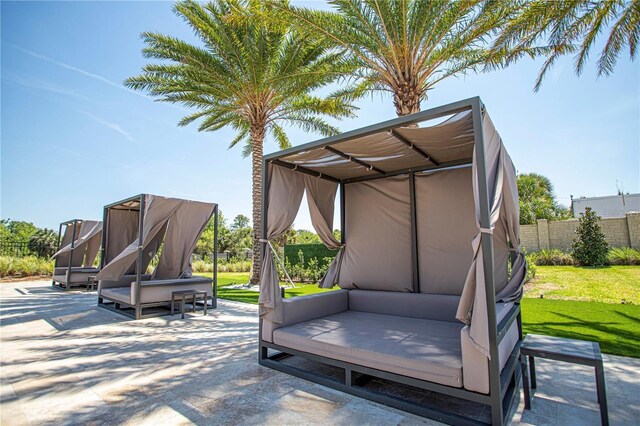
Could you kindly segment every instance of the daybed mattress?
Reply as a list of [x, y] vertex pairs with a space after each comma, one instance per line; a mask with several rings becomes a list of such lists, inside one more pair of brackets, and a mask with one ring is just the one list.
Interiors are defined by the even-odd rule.
[[[96, 268], [72, 267], [70, 275], [70, 280], [71, 284], [86, 284], [89, 278], [98, 274], [99, 270]], [[55, 273], [53, 277], [54, 281], [65, 284], [67, 283], [67, 278], [66, 276], [67, 268], [59, 268], [55, 268]]]
[[105, 288], [100, 291], [100, 296], [107, 299], [114, 301], [123, 303], [131, 305], [131, 287], [116, 287], [114, 288]]
[[462, 387], [462, 360], [460, 334], [463, 324], [459, 323], [429, 320], [353, 311], [347, 311], [280, 328], [273, 332], [274, 343], [283, 346], [364, 366], [454, 387]]

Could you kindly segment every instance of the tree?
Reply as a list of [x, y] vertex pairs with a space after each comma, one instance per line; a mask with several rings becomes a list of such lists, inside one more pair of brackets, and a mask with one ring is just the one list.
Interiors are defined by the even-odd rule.
[[581, 213], [578, 227], [576, 230], [576, 237], [573, 242], [572, 249], [572, 256], [578, 265], [585, 266], [593, 266], [600, 267], [606, 265], [608, 257], [609, 246], [601, 229], [599, 223], [601, 219], [590, 207], [587, 207], [584, 213]]
[[[631, 61], [636, 59], [638, 42], [640, 38], [640, 0], [536, 0], [524, 2], [524, 8], [510, 20], [494, 43], [494, 51], [503, 50], [508, 51], [504, 57], [507, 63], [526, 55], [533, 57], [542, 56], [546, 57], [535, 84], [535, 91], [539, 90], [544, 77], [561, 55], [574, 54], [575, 72], [579, 75], [583, 70], [595, 43], [601, 33], [609, 29], [605, 45], [599, 55], [597, 62], [598, 76], [612, 74], [621, 51], [628, 49]], [[546, 44], [538, 44], [546, 40]]]
[[316, 37], [301, 34], [284, 21], [271, 19], [265, 11], [265, 3], [258, 1], [224, 0], [202, 4], [188, 0], [175, 3], [174, 12], [186, 21], [203, 45], [197, 46], [167, 35], [147, 31], [142, 35], [146, 46], [143, 50], [144, 57], [170, 62], [146, 65], [141, 75], [127, 79], [125, 83], [130, 88], [148, 91], [162, 101], [182, 104], [197, 111], [179, 121], [181, 127], [201, 119], [199, 131], [215, 131], [229, 126], [238, 133], [229, 146], [244, 145], [243, 155], [252, 157], [252, 184], [253, 261], [251, 283], [258, 283], [260, 275], [262, 170], [263, 143], [268, 133], [282, 149], [290, 146], [284, 127], [288, 124], [329, 136], [338, 133], [337, 129], [323, 120], [322, 115], [339, 118], [353, 115], [354, 107], [339, 96], [320, 97], [314, 94], [316, 90], [325, 86], [347, 71], [340, 52], [326, 50], [327, 42]]
[[557, 220], [565, 219], [570, 217], [569, 211], [555, 201], [552, 183], [547, 177], [534, 173], [528, 174], [521, 174], [517, 176], [517, 185], [519, 197], [520, 213], [520, 224], [535, 224], [538, 219]]
[[247, 216], [240, 214], [235, 217], [231, 227], [233, 229], [249, 228], [250, 220]]
[[0, 233], [6, 241], [23, 242], [27, 241], [39, 230], [34, 224], [30, 222], [10, 220], [11, 219], [2, 219], [0, 222]]
[[344, 94], [355, 98], [369, 92], [390, 92], [398, 115], [403, 116], [420, 110], [420, 101], [427, 99], [427, 93], [439, 82], [449, 77], [470, 71], [480, 71], [488, 64], [499, 64], [504, 52], [490, 50], [486, 40], [494, 35], [520, 7], [516, 2], [504, 1], [470, 0], [459, 1], [443, 0], [415, 1], [403, 0], [332, 0], [335, 11], [331, 12], [314, 10], [304, 8], [277, 6], [298, 23], [302, 30], [324, 36], [339, 49], [345, 49], [346, 60], [358, 68], [355, 74], [358, 85], [353, 89], [345, 89]]
[[43, 228], [45, 229], [39, 229], [29, 238], [28, 245], [29, 250], [38, 257], [50, 257], [57, 251], [58, 235], [54, 230]]

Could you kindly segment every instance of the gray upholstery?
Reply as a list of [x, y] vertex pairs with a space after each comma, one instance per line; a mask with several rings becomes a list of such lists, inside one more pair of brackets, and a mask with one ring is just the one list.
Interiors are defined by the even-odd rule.
[[269, 342], [273, 342], [273, 331], [280, 327], [294, 324], [310, 320], [345, 311], [349, 308], [349, 291], [343, 290], [338, 290], [325, 293], [320, 293], [283, 300], [283, 313], [284, 315], [282, 323], [277, 323], [264, 319], [262, 326], [262, 339]]
[[[213, 296], [212, 284], [212, 280], [205, 277], [194, 276], [189, 278], [166, 280], [150, 280], [142, 281], [142, 286], [140, 292], [141, 303], [155, 303], [170, 302], [172, 291], [188, 290], [207, 291], [207, 297]], [[114, 286], [115, 281], [100, 281], [99, 290], [99, 297], [106, 299], [131, 305], [135, 305], [135, 276], [124, 276], [133, 279], [128, 283], [120, 283]]]
[[363, 290], [351, 290], [349, 293], [349, 309], [353, 311], [357, 311], [416, 318], [444, 321], [449, 321], [459, 323], [455, 318], [455, 315], [459, 301], [459, 296], [394, 292]]
[[[72, 267], [69, 276], [69, 284], [87, 284], [89, 277], [97, 275], [99, 271], [97, 268]], [[59, 283], [67, 285], [67, 272], [68, 268], [64, 267], [55, 267], [54, 270], [53, 280]]]
[[280, 328], [273, 332], [274, 343], [307, 352], [381, 370], [455, 387], [462, 387], [462, 360], [460, 340], [460, 331], [463, 325], [459, 323], [447, 322], [352, 311], [348, 311]]
[[[475, 347], [470, 337], [469, 328], [465, 327], [461, 332], [461, 345], [464, 370], [463, 381], [464, 379], [464, 387], [469, 390], [485, 394], [489, 393], [489, 359]], [[498, 346], [499, 360], [501, 369], [504, 367], [512, 351], [519, 339], [519, 334], [516, 321], [510, 327], [508, 332]], [[499, 323], [506, 315], [513, 305], [513, 303], [497, 303], [496, 308], [497, 322]]]

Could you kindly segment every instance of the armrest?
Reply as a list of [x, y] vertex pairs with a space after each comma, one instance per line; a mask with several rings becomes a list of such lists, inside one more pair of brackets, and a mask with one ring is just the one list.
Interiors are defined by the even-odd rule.
[[262, 320], [262, 339], [269, 342], [273, 342], [273, 332], [278, 328], [334, 314], [348, 310], [348, 290], [338, 290], [291, 298], [283, 300], [283, 319], [282, 323], [277, 323], [267, 320]]
[[[100, 280], [98, 284], [98, 294], [100, 294], [100, 289], [106, 288], [129, 287], [136, 279], [136, 274], [131, 274], [129, 275], [124, 275], [121, 279], [117, 280]], [[145, 274], [141, 276], [143, 280], [147, 280], [151, 277], [149, 274]]]
[[212, 283], [212, 278], [203, 277], [199, 276], [194, 276], [187, 278], [167, 279], [142, 280], [142, 287], [160, 286], [167, 285], [186, 285], [201, 284]]

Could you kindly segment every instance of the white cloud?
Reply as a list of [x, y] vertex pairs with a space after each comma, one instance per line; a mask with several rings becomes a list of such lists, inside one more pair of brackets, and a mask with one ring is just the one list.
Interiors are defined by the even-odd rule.
[[125, 130], [119, 125], [115, 123], [110, 122], [99, 117], [95, 115], [85, 111], [79, 111], [88, 117], [97, 122], [115, 131], [125, 137], [128, 141], [132, 142], [136, 142], [135, 138], [131, 134]]

